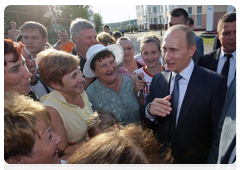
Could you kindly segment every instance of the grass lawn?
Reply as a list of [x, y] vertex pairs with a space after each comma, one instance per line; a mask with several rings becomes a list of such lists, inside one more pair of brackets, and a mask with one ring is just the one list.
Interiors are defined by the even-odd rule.
[[213, 46], [214, 38], [203, 38], [202, 36], [203, 42], [203, 44], [205, 44]]

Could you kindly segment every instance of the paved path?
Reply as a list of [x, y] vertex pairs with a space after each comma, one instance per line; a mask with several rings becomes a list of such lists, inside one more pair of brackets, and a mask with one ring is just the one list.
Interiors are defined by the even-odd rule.
[[[137, 42], [137, 39], [145, 34], [149, 33], [147, 32], [140, 32], [136, 33], [131, 33], [133, 34], [125, 33], [124, 35], [125, 37], [130, 38], [133, 43], [133, 44], [135, 48], [135, 55], [139, 54], [140, 52], [140, 44], [141, 43]], [[209, 45], [204, 44], [204, 54], [206, 54], [212, 51], [212, 47], [213, 46]], [[157, 36], [158, 34], [158, 38], [159, 36], [162, 43], [162, 41], [163, 37], [166, 31], [164, 31], [166, 30], [162, 31], [162, 35], [161, 37], [161, 32], [159, 31], [154, 31]], [[196, 31], [195, 34], [198, 35], [202, 32]]]

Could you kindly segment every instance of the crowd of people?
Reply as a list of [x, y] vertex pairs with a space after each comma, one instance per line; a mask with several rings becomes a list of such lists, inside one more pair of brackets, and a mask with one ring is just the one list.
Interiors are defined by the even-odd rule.
[[236, 157], [236, 13], [226, 13], [219, 20], [217, 30], [217, 38], [221, 46], [209, 54], [204, 54], [202, 38], [196, 36], [192, 28], [193, 22], [184, 9], [177, 8], [170, 12], [169, 21], [169, 26], [162, 41], [153, 32], [147, 33], [139, 38], [140, 46], [140, 55], [134, 56], [135, 50], [132, 41], [120, 32], [111, 32], [108, 25], [103, 26], [104, 32], [97, 34], [94, 25], [85, 19], [79, 18], [72, 21], [70, 27], [70, 41], [66, 30], [58, 30], [59, 41], [52, 47], [48, 42], [48, 34], [45, 26], [40, 23], [33, 21], [25, 22], [18, 31], [15, 22], [11, 22], [12, 30], [4, 34], [4, 158], [7, 163], [16, 164], [116, 164], [197, 164], [235, 163]]

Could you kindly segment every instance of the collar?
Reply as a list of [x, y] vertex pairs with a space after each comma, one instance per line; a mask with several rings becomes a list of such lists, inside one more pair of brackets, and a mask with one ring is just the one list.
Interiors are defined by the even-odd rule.
[[[41, 102], [44, 102], [45, 99], [50, 98], [51, 98], [60, 102], [60, 103], [64, 103], [62, 104], [67, 105], [73, 107], [79, 107], [79, 106], [72, 104], [68, 103], [66, 100], [59, 91], [55, 90], [53, 91], [52, 92], [48, 94], [43, 96], [42, 98], [41, 96]], [[82, 94], [85, 93], [84, 91]]]
[[[221, 45], [221, 50], [219, 58], [220, 59], [224, 57], [224, 54], [226, 54], [223, 50], [222, 46]], [[234, 58], [236, 61], [236, 50], [232, 53], [233, 57], [231, 58]]]
[[[183, 70], [179, 73], [182, 77], [188, 81], [189, 81], [194, 68], [194, 63], [192, 59], [191, 60], [191, 61], [189, 65]], [[172, 79], [175, 78], [175, 77], [177, 73], [176, 72], [172, 72]]]
[[79, 55], [76, 51], [75, 47], [73, 49], [72, 47], [72, 51], [71, 54], [79, 56]]

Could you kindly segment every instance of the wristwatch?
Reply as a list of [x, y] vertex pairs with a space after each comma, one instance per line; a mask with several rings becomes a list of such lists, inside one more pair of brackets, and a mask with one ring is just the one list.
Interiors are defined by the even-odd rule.
[[150, 111], [150, 107], [151, 105], [150, 103], [147, 107], [147, 113], [152, 116], [149, 111]]

